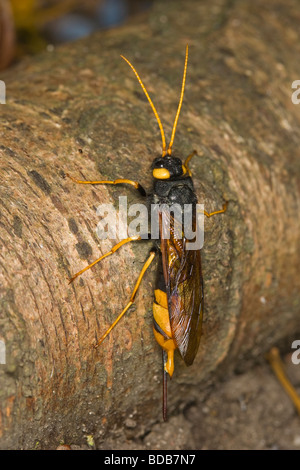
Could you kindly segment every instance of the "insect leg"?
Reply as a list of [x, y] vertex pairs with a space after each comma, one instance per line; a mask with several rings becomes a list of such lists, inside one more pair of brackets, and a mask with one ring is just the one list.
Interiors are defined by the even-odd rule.
[[280, 357], [279, 352], [277, 348], [273, 347], [266, 356], [266, 358], [269, 362], [278, 379], [285, 390], [290, 397], [300, 416], [300, 398], [297, 392], [287, 377], [284, 370], [284, 366]]
[[113, 181], [106, 180], [96, 181], [92, 181], [78, 180], [74, 178], [68, 174], [65, 174], [74, 182], [80, 184], [90, 184], [94, 185], [101, 184], [111, 184], [115, 185], [118, 184], [129, 184], [133, 186], [139, 191], [142, 196], [146, 196], [146, 192], [144, 189], [138, 182], [126, 179], [117, 179]]
[[184, 162], [183, 166], [185, 167], [190, 177], [191, 176], [192, 176], [191, 170], [189, 169], [188, 164], [192, 157], [196, 155], [197, 155], [197, 151], [195, 150], [189, 155], [188, 156]]
[[150, 251], [150, 255], [146, 261], [141, 271], [132, 293], [129, 301], [123, 310], [119, 315], [117, 318], [100, 339], [93, 347], [97, 348], [120, 320], [132, 304], [133, 304], [136, 294], [141, 282], [144, 275], [146, 271], [152, 262], [156, 254], [156, 250], [154, 249]]
[[208, 212], [204, 210], [203, 212], [205, 216], [210, 217], [216, 214], [224, 213], [227, 209], [228, 202], [227, 204], [227, 202], [222, 206], [224, 207], [220, 210], [209, 213]]
[[69, 284], [74, 281], [75, 277], [76, 278], [84, 272], [102, 260], [106, 257], [112, 254], [116, 251], [123, 245], [129, 242], [134, 241], [141, 240], [141, 236], [132, 236], [121, 241], [113, 247], [110, 251], [106, 253], [96, 260], [77, 273], [69, 280]]

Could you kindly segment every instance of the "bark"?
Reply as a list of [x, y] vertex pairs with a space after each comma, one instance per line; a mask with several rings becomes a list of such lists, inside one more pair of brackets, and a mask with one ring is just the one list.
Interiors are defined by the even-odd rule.
[[109, 32], [102, 32], [86, 39], [24, 61], [1, 76], [7, 86], [7, 104], [1, 106], [1, 212], [0, 216], [1, 256], [1, 297], [0, 336], [6, 347], [6, 365], [0, 365], [1, 397], [0, 431], [2, 448], [53, 447], [61, 443], [81, 443], [91, 434], [99, 447], [118, 428], [128, 436], [140, 436], [161, 420], [161, 352], [153, 337], [151, 312], [155, 274], [155, 262], [146, 274], [133, 307], [97, 351], [92, 346], [125, 306], [151, 246], [148, 242], [129, 244], [69, 285], [68, 278], [111, 248], [117, 242], [98, 240], [95, 230], [99, 219], [96, 213], [98, 204], [113, 202], [118, 208], [118, 195], [128, 195], [128, 203], [143, 201], [133, 188], [77, 185], [65, 176], [67, 172], [79, 179], [114, 179], [123, 177], [139, 181], [146, 188], [151, 188], [150, 162], [161, 152], [157, 123], [134, 75], [119, 55], [123, 54], [134, 63], [150, 93], [162, 119], [166, 134], [170, 136], [179, 97], [186, 42], [190, 47], [186, 91], [174, 146], [174, 155], [185, 157], [195, 148], [201, 156], [193, 159], [191, 167], [199, 200], [210, 211], [221, 208], [224, 200], [229, 201], [227, 213], [207, 220], [202, 258], [205, 289], [205, 311], [202, 342], [194, 365], [189, 368], [176, 356], [175, 374], [169, 387], [169, 410], [171, 414], [190, 403], [199, 401], [201, 391], [236, 367], [242, 369], [264, 354], [275, 343], [299, 331], [299, 166], [300, 122], [299, 107], [291, 102], [291, 83], [300, 76], [298, 29], [300, 14], [296, 0], [237, 2], [216, 0], [197, 2], [180, 2], [156, 2], [146, 19]]

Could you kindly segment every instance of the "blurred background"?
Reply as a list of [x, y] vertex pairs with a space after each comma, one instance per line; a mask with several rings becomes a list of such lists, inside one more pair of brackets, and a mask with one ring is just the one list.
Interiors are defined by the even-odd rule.
[[32, 55], [59, 44], [75, 40], [88, 35], [100, 29], [107, 29], [124, 23], [150, 8], [153, 0], [87, 0], [83, 2], [79, 0], [0, 0], [0, 70], [6, 69], [26, 55]]

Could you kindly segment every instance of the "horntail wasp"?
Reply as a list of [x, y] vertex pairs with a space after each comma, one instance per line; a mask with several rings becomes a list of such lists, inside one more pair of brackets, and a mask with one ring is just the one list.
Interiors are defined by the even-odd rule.
[[[163, 419], [167, 420], [167, 376], [172, 377], [174, 369], [174, 352], [177, 348], [187, 366], [193, 364], [200, 342], [204, 300], [200, 250], [187, 250], [187, 239], [183, 231], [181, 239], [175, 236], [175, 229], [176, 221], [167, 210], [162, 208], [159, 212], [159, 231], [160, 237], [156, 247], [150, 251], [150, 255], [143, 266], [128, 303], [113, 323], [95, 345], [97, 348], [120, 320], [134, 302], [136, 294], [144, 275], [158, 252], [159, 264], [156, 288], [154, 292], [153, 315], [153, 328], [155, 339], [162, 348], [163, 356]], [[192, 208], [192, 223], [194, 231], [197, 223], [196, 216], [197, 197], [194, 190], [191, 171], [188, 165], [195, 152], [191, 153], [184, 162], [179, 158], [172, 156], [172, 148], [183, 99], [187, 68], [188, 56], [188, 46], [186, 46], [185, 64], [179, 103], [173, 126], [170, 143], [167, 149], [163, 127], [155, 107], [140, 77], [134, 67], [127, 58], [121, 56], [130, 66], [137, 78], [152, 108], [160, 129], [162, 141], [162, 155], [155, 158], [152, 164], [153, 186], [152, 194], [148, 196], [149, 203], [158, 205], [165, 208], [176, 203], [183, 209], [185, 204], [190, 204]], [[129, 242], [141, 240], [142, 236], [132, 236], [120, 241], [108, 252], [80, 271], [71, 278], [70, 282], [100, 261], [117, 251], [120, 247]], [[129, 184], [136, 188], [142, 196], [147, 196], [145, 190], [138, 182], [126, 179], [117, 179], [113, 181], [81, 181], [71, 178], [74, 182], [82, 184]], [[210, 213], [203, 211], [207, 217], [226, 212], [226, 203], [222, 209]], [[164, 237], [164, 225], [167, 221], [169, 225], [169, 237]]]

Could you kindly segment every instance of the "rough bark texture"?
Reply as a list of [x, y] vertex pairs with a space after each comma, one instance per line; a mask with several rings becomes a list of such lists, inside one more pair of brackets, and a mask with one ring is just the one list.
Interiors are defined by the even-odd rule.
[[291, 102], [291, 82], [300, 77], [299, 10], [296, 0], [241, 2], [218, 0], [190, 2], [157, 2], [144, 21], [88, 38], [25, 61], [1, 76], [7, 87], [7, 104], [1, 107], [1, 187], [0, 232], [1, 236], [0, 279], [1, 298], [0, 337], [6, 346], [6, 365], [0, 365], [1, 398], [0, 431], [2, 447], [55, 447], [59, 442], [80, 443], [91, 434], [99, 447], [118, 428], [126, 426], [127, 434], [142, 435], [161, 419], [161, 352], [152, 335], [152, 306], [155, 264], [146, 274], [136, 299], [136, 305], [97, 351], [92, 348], [95, 337], [103, 333], [126, 303], [151, 245], [147, 242], [128, 245], [68, 286], [68, 277], [110, 249], [114, 242], [98, 240], [95, 230], [99, 220], [95, 210], [101, 202], [118, 202], [118, 195], [128, 195], [129, 202], [142, 201], [132, 188], [76, 185], [65, 176], [66, 171], [80, 179], [112, 179], [124, 177], [140, 181], [147, 189], [151, 187], [150, 163], [160, 152], [160, 138], [156, 121], [131, 70], [118, 56], [121, 52], [134, 63], [143, 79], [163, 121], [166, 134], [170, 134], [179, 96], [186, 42], [191, 46], [185, 98], [174, 145], [174, 155], [186, 157], [194, 148], [203, 156], [194, 158], [191, 165], [197, 194], [208, 210], [220, 208], [224, 200], [229, 201], [227, 214], [207, 220], [206, 225], [203, 264], [205, 288], [205, 313], [202, 343], [194, 365], [188, 369], [177, 356], [174, 377], [169, 387], [169, 412], [199, 400], [200, 394], [219, 374], [223, 377], [236, 366], [242, 369], [280, 340], [299, 330], [299, 179], [300, 117], [299, 108]]

